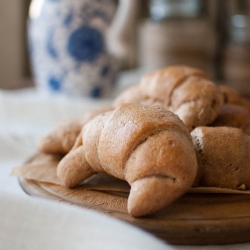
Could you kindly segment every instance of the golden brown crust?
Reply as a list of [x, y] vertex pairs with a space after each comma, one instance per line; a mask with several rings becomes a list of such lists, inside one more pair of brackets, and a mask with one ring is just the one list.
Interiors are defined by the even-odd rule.
[[240, 129], [229, 127], [199, 127], [192, 131], [191, 133], [193, 140], [194, 147], [196, 152], [198, 164], [198, 171], [194, 186], [211, 187], [216, 187], [236, 189], [244, 183], [248, 190], [250, 187], [250, 167], [249, 169], [250, 156], [249, 152], [250, 148], [250, 137], [243, 133], [244, 132]]
[[86, 159], [89, 164], [96, 172], [100, 172], [104, 171], [101, 163], [100, 162], [98, 150], [100, 136], [104, 127], [112, 112], [111, 110], [110, 112], [106, 112], [96, 117], [90, 122], [86, 124], [83, 128], [82, 133], [82, 140], [84, 152]]
[[37, 146], [38, 150], [43, 153], [54, 154], [64, 154], [68, 153], [74, 144], [77, 137], [82, 127], [85, 123], [85, 119], [84, 118], [81, 118], [77, 119], [73, 119], [61, 122], [60, 122], [54, 130], [38, 140]]
[[249, 98], [244, 97], [240, 95], [240, 94], [236, 89], [226, 85], [219, 85], [219, 87], [223, 94], [224, 98], [224, 103], [240, 105], [250, 110], [250, 102]]
[[173, 66], [165, 68], [148, 74], [144, 76], [141, 80], [140, 85], [143, 92], [143, 96], [147, 96], [162, 103], [164, 107], [170, 107], [172, 106], [171, 102], [171, 98], [174, 91], [179, 85], [181, 85], [191, 77], [195, 77], [203, 79], [209, 79], [207, 75], [202, 71], [198, 69], [185, 66]]
[[85, 113], [86, 114], [82, 117], [67, 120], [59, 123], [56, 128], [45, 136], [40, 139], [37, 144], [37, 147], [40, 152], [54, 154], [65, 154], [69, 152], [72, 148], [83, 126], [84, 125], [89, 121], [99, 114], [114, 109], [111, 107], [106, 107], [108, 108], [103, 108], [99, 109], [91, 110]]
[[159, 105], [164, 107], [177, 114], [187, 127], [189, 131], [192, 131], [195, 127], [203, 125], [211, 124], [217, 116], [223, 103], [223, 96], [220, 90], [208, 77], [202, 70], [184, 66], [172, 66], [151, 73], [144, 76], [139, 84], [121, 94], [114, 103], [114, 105], [124, 102], [139, 103], [151, 105]]
[[223, 93], [224, 99], [224, 103], [237, 104], [241, 103], [240, 102], [241, 97], [238, 91], [235, 89], [229, 86], [225, 85], [220, 85], [218, 86], [222, 93]]
[[[193, 148], [189, 147], [190, 143], [190, 138], [179, 132], [179, 129], [175, 128], [173, 129], [165, 130], [159, 133], [150, 136], [133, 151], [130, 156], [126, 163], [124, 171], [125, 179], [130, 183], [147, 176], [157, 175], [157, 173], [163, 177], [172, 178], [177, 185], [180, 184], [183, 186], [185, 182], [187, 187], [194, 181], [194, 175], [195, 171], [192, 171], [193, 165], [195, 158], [193, 154]], [[152, 169], [152, 163], [155, 166]], [[160, 158], [159, 156], [159, 152], [161, 152]], [[191, 166], [187, 169], [186, 166]], [[150, 154], [146, 153], [150, 151]], [[157, 162], [154, 160], [157, 159]], [[168, 166], [167, 168], [164, 166]]]
[[239, 105], [243, 105], [241, 106], [248, 108], [250, 111], [250, 102], [249, 98], [241, 97]]
[[[185, 136], [177, 130], [173, 129], [170, 129], [149, 137], [146, 141], [140, 144], [132, 153], [126, 164], [125, 171], [125, 178], [131, 185], [131, 194], [129, 198], [128, 207], [129, 213], [135, 217], [156, 211], [161, 207], [167, 206], [186, 192], [192, 184], [196, 175], [196, 161], [193, 149], [190, 145], [189, 138]], [[143, 201], [147, 199], [147, 203]]]
[[175, 183], [173, 179], [166, 176], [159, 176], [151, 175], [153, 176], [148, 176], [144, 178], [139, 179], [132, 183], [129, 197], [128, 202], [128, 206], [127, 204], [129, 214], [135, 217], [139, 217], [145, 215], [153, 213], [161, 208], [165, 207], [170, 204], [175, 200], [176, 200], [183, 195], [183, 187]]
[[175, 90], [172, 96], [172, 106], [168, 108], [174, 111], [173, 112], [177, 114], [187, 127], [190, 132], [196, 127], [203, 125], [211, 124], [218, 115], [221, 108], [223, 104], [223, 98], [222, 94], [219, 90], [210, 80], [195, 77], [191, 77], [187, 80]]
[[249, 109], [245, 107], [240, 105], [232, 104], [228, 103], [223, 105], [219, 114], [215, 121], [212, 124], [212, 126], [225, 126], [230, 127], [243, 128], [246, 124], [248, 121], [250, 114], [250, 113]]
[[64, 186], [69, 187], [74, 187], [78, 184], [83, 180], [86, 179], [95, 173], [95, 171], [91, 168], [86, 160], [83, 148], [83, 146], [81, 146], [72, 151], [71, 152], [71, 153], [66, 155], [63, 159], [63, 164], [59, 163], [58, 167], [57, 168], [57, 175], [59, 179], [60, 179]]
[[186, 137], [190, 136], [186, 128], [176, 115], [162, 107], [158, 106], [132, 105], [126, 104], [128, 105], [121, 105], [115, 109], [106, 123], [101, 134], [98, 147], [100, 160], [101, 160], [103, 168], [110, 174], [120, 179], [124, 179], [123, 172], [126, 162], [130, 155], [136, 147], [150, 136], [158, 133], [171, 127], [171, 131], [178, 130]]
[[[59, 178], [63, 179], [63, 182], [70, 185], [79, 183], [85, 179], [84, 174], [80, 175], [79, 172], [75, 177], [73, 169], [76, 168], [77, 170], [86, 168], [86, 172], [90, 174], [89, 167], [92, 168], [92, 172], [100, 171], [104, 171], [109, 174], [129, 182], [131, 186], [131, 190], [128, 202], [128, 211], [133, 216], [142, 216], [156, 211], [167, 205], [185, 193], [192, 184], [195, 178], [197, 169], [197, 163], [191, 137], [187, 129], [181, 120], [176, 115], [162, 107], [154, 106], [148, 106], [136, 104], [123, 104], [113, 111], [98, 116], [87, 124], [82, 131], [82, 146], [79, 142], [79, 147], [71, 151], [60, 163], [58, 167]], [[77, 154], [84, 154], [84, 157]], [[84, 149], [79, 151], [79, 148]], [[79, 178], [81, 175], [83, 179]], [[158, 192], [156, 196], [155, 191]]]

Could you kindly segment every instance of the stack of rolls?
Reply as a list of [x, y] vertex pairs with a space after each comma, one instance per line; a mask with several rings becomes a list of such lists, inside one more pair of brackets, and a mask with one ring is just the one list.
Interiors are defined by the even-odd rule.
[[190, 187], [216, 187], [242, 190], [250, 188], [250, 156], [249, 152], [250, 148], [250, 102], [235, 90], [225, 86], [218, 86], [201, 70], [185, 66], [172, 66], [151, 73], [144, 76], [139, 83], [126, 90], [115, 99], [111, 107], [90, 112], [77, 119], [67, 121], [58, 125], [52, 132], [40, 139], [38, 146], [39, 151], [48, 154], [60, 154], [64, 155], [57, 168], [57, 175], [65, 186], [73, 188], [92, 175], [99, 172], [105, 172], [117, 178], [127, 181], [130, 185], [131, 189], [128, 200], [128, 212], [135, 217], [142, 216], [153, 213], [173, 202], [188, 191]]

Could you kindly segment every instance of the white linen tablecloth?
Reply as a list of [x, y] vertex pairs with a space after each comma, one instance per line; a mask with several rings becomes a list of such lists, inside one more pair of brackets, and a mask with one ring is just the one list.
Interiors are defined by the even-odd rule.
[[110, 105], [112, 100], [72, 99], [56, 96], [41, 96], [34, 89], [9, 92], [4, 91], [0, 92], [0, 248], [5, 250], [26, 249], [109, 249], [177, 249], [182, 250], [201, 249], [208, 250], [223, 249], [227, 250], [238, 249], [242, 250], [250, 249], [250, 244], [243, 244], [219, 246], [170, 246], [163, 242], [137, 228], [130, 226], [125, 223], [101, 214], [70, 206], [60, 204], [53, 201], [47, 201], [32, 197], [29, 197], [23, 192], [18, 183], [17, 178], [9, 176], [11, 169], [16, 166], [20, 166], [24, 161], [36, 152], [36, 142], [39, 137], [54, 128], [57, 123], [62, 120], [71, 117], [76, 117], [83, 114], [87, 110], [94, 108]]
[[0, 193], [0, 199], [2, 202], [0, 209], [0, 249], [7, 250], [56, 250], [54, 249], [67, 250], [89, 249], [97, 250], [101, 249], [108, 250], [127, 250], [148, 249], [171, 250], [172, 248], [161, 241], [137, 228], [133, 227], [128, 224], [104, 215], [86, 209], [82, 209], [75, 207], [35, 198], [20, 197], [15, 195], [9, 195]]

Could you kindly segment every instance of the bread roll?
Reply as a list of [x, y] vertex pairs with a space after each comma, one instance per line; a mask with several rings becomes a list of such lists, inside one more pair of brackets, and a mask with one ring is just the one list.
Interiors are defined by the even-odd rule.
[[231, 104], [227, 103], [229, 104], [224, 104], [218, 116], [211, 126], [226, 126], [231, 127], [242, 128], [247, 124], [250, 117], [250, 110], [247, 108], [243, 106], [234, 104]]
[[84, 116], [78, 118], [66, 120], [67, 121], [60, 122], [54, 130], [43, 137], [38, 141], [37, 146], [38, 150], [43, 153], [52, 154], [67, 154], [72, 148], [83, 126], [84, 125], [93, 118], [101, 113], [114, 109], [111, 107], [106, 107], [108, 108], [104, 108], [87, 111]]
[[244, 186], [246, 189], [250, 189], [250, 137], [244, 133], [241, 129], [229, 127], [199, 127], [194, 130], [191, 133], [192, 138], [197, 157], [198, 165], [198, 170], [196, 179], [193, 186], [196, 187], [216, 187], [233, 189], [237, 189]]
[[57, 170], [58, 176], [67, 187], [73, 187], [96, 172], [105, 172], [120, 179], [125, 180], [132, 186], [128, 200], [128, 212], [134, 217], [150, 214], [166, 206], [184, 194], [193, 183], [197, 169], [197, 162], [190, 134], [184, 124], [176, 115], [162, 107], [156, 106], [148, 106], [136, 104], [122, 104], [113, 111], [108, 112], [98, 116], [85, 125], [81, 133], [81, 142], [78, 141], [77, 144], [70, 153], [65, 156], [59, 164]]
[[248, 98], [241, 96], [239, 92], [236, 89], [226, 85], [219, 85], [219, 87], [223, 94], [224, 98], [224, 103], [234, 104], [242, 106], [250, 110], [250, 100]]
[[219, 88], [215, 85], [203, 71], [194, 68], [183, 66], [172, 66], [151, 73], [144, 76], [141, 80], [139, 84], [134, 86], [127, 90], [119, 96], [117, 98], [114, 102], [114, 106], [120, 105], [122, 103], [140, 103], [150, 105], [159, 105], [164, 107], [177, 114], [187, 127], [189, 131], [192, 131], [195, 127], [210, 124], [215, 120], [223, 104], [223, 95]]

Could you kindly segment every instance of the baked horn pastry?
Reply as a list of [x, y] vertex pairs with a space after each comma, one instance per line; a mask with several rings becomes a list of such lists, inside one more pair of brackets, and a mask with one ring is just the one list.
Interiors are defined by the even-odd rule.
[[240, 94], [235, 88], [225, 85], [219, 85], [219, 87], [222, 93], [223, 93], [224, 99], [224, 103], [227, 104], [233, 104], [242, 106], [250, 110], [250, 102], [249, 98], [247, 98], [241, 95]]
[[250, 137], [244, 133], [241, 129], [229, 127], [199, 127], [194, 130], [191, 133], [195, 150], [197, 155], [198, 167], [197, 177], [193, 185], [195, 187], [216, 187], [234, 189], [250, 189]]
[[242, 129], [245, 134], [250, 135], [250, 100], [240, 95], [240, 93], [235, 89], [229, 86], [223, 85], [219, 85], [219, 87], [224, 97], [224, 103], [217, 117], [211, 125], [212, 126], [221, 126], [234, 127]]
[[57, 175], [64, 185], [68, 187], [74, 187], [95, 173], [100, 172], [105, 172], [113, 176], [126, 181], [131, 185], [131, 189], [128, 200], [128, 212], [134, 217], [147, 215], [156, 211], [166, 206], [184, 194], [192, 185], [196, 175], [197, 169], [197, 164], [196, 157], [189, 132], [181, 120], [176, 115], [162, 107], [158, 106], [147, 106], [136, 104], [122, 104], [114, 110], [103, 114], [96, 117], [84, 126], [80, 136], [71, 152], [62, 159], [57, 168]]
[[71, 119], [64, 121], [60, 122], [55, 129], [46, 135], [41, 138], [40, 139], [37, 144], [37, 147], [40, 152], [50, 154], [67, 154], [72, 148], [84, 124], [85, 124], [90, 120], [101, 113], [114, 109], [111, 107], [105, 107], [107, 108], [96, 109], [86, 112], [84, 116], [77, 118]]
[[123, 103], [138, 103], [151, 105], [155, 105], [157, 104], [166, 108], [178, 115], [187, 127], [190, 132], [196, 127], [211, 124], [217, 116], [223, 104], [223, 95], [219, 88], [214, 84], [204, 72], [198, 69], [185, 66], [172, 66], [151, 73], [143, 76], [139, 84], [133, 86], [126, 90], [117, 97], [113, 105], [117, 106]]
[[250, 115], [250, 110], [244, 106], [233, 104], [228, 103], [223, 105], [220, 112], [218, 116], [215, 120], [211, 125], [211, 126], [216, 127], [226, 126], [227, 127], [233, 127], [240, 128], [246, 133], [250, 132], [249, 131]]

